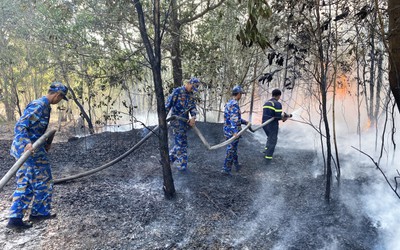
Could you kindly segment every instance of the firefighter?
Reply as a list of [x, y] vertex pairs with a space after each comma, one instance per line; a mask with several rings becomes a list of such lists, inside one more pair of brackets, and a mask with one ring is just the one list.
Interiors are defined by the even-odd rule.
[[174, 145], [169, 154], [170, 163], [178, 162], [177, 169], [180, 171], [185, 171], [187, 168], [188, 159], [187, 150], [187, 130], [191, 127], [195, 125], [197, 113], [196, 105], [193, 92], [196, 91], [200, 83], [198, 78], [193, 77], [189, 80], [185, 82], [184, 86], [179, 87], [174, 89], [172, 93], [169, 96], [166, 103], [166, 113], [168, 114], [171, 109], [171, 115], [179, 116], [183, 118], [188, 119], [187, 123], [183, 121], [179, 120], [175, 120], [171, 121], [171, 126], [173, 130], [174, 138]]
[[238, 160], [237, 147], [238, 149], [239, 138], [237, 135], [241, 130], [241, 124], [247, 124], [248, 122], [242, 119], [240, 109], [238, 102], [241, 98], [244, 92], [240, 86], [235, 86], [232, 90], [232, 99], [225, 105], [224, 116], [224, 135], [227, 140], [233, 137], [237, 138], [231, 143], [227, 145], [226, 154], [223, 168], [222, 173], [227, 175], [231, 175], [231, 170], [234, 166], [237, 173], [240, 169], [240, 166]]
[[[47, 153], [50, 148], [50, 144], [45, 144], [34, 151], [32, 154], [20, 168], [16, 174], [17, 187], [13, 195], [13, 200], [8, 221], [7, 228], [16, 229], [26, 229], [32, 227], [31, 222], [24, 222], [22, 219], [30, 204], [33, 198], [33, 201], [29, 218], [30, 221], [38, 221], [55, 217], [51, 212], [51, 207], [53, 186], [53, 182], [50, 165]], [[19, 119], [15, 126], [14, 133], [15, 133], [10, 152], [15, 159], [19, 159], [25, 151], [32, 150], [32, 144], [44, 134], [49, 124], [51, 109], [51, 105], [59, 103], [62, 99], [67, 100], [66, 96], [69, 89], [60, 82], [53, 82], [50, 86], [47, 95], [35, 100], [28, 104], [23, 114]]]
[[268, 163], [273, 159], [273, 154], [277, 143], [279, 126], [279, 120], [282, 120], [284, 123], [289, 117], [293, 116], [290, 114], [282, 113], [282, 105], [279, 101], [282, 92], [278, 89], [274, 89], [272, 92], [272, 98], [265, 103], [263, 107], [263, 112], [262, 123], [263, 123], [273, 117], [275, 118], [274, 120], [265, 126], [263, 128], [267, 136], [267, 140], [264, 152], [265, 154], [264, 156]]

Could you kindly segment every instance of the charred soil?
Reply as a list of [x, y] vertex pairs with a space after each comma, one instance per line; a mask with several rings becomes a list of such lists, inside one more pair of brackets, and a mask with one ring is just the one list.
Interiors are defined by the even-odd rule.
[[[324, 200], [325, 184], [323, 174], [323, 165], [317, 161], [317, 152], [293, 149], [280, 140], [272, 163], [266, 164], [262, 154], [263, 144], [256, 137], [263, 137], [262, 133], [245, 133], [239, 144], [239, 160], [242, 165], [241, 171], [230, 176], [221, 174], [226, 148], [208, 151], [194, 133], [189, 131], [189, 171], [181, 173], [172, 164], [172, 170], [176, 192], [175, 198], [169, 200], [165, 198], [162, 189], [163, 181], [157, 137], [153, 136], [129, 156], [116, 164], [96, 174], [62, 184], [55, 185], [53, 199], [53, 211], [57, 213], [57, 218], [34, 224], [33, 228], [18, 233], [6, 228], [8, 208], [11, 204], [10, 196], [14, 188], [14, 180], [10, 181], [1, 192], [0, 249], [372, 249], [379, 245], [378, 229], [362, 211], [359, 190], [363, 185], [368, 185], [368, 180], [342, 180], [341, 185], [332, 187], [332, 198], [329, 204]], [[125, 152], [143, 137], [142, 129], [127, 132], [103, 133], [81, 138], [71, 138], [67, 141], [53, 144], [50, 154], [54, 180], [89, 170], [107, 163]], [[197, 123], [212, 146], [223, 141], [222, 124]], [[11, 140], [0, 140], [0, 172], [2, 177], [15, 162], [8, 154]]]

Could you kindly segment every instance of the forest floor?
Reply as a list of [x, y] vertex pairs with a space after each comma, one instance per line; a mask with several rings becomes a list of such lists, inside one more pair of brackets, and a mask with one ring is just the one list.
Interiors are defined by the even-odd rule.
[[[129, 156], [118, 163], [96, 174], [62, 184], [55, 185], [53, 199], [53, 210], [58, 216], [54, 219], [37, 223], [32, 228], [22, 232], [16, 232], [6, 228], [8, 208], [11, 204], [10, 196], [15, 188], [13, 179], [1, 190], [0, 211], [0, 249], [238, 249], [377, 249], [379, 242], [378, 228], [362, 209], [360, 189], [369, 183], [368, 178], [361, 177], [351, 180], [342, 179], [340, 187], [333, 184], [330, 204], [325, 201], [325, 180], [323, 174], [323, 165], [318, 159], [319, 152], [290, 148], [290, 133], [281, 133], [272, 164], [266, 165], [262, 152], [265, 138], [262, 130], [255, 133], [245, 132], [239, 143], [239, 159], [243, 170], [230, 176], [222, 175], [221, 170], [225, 155], [225, 148], [208, 151], [193, 132], [189, 131], [189, 171], [182, 173], [172, 166], [176, 197], [169, 200], [165, 198], [162, 189], [163, 183], [162, 170], [159, 162], [158, 139], [153, 136]], [[134, 130], [127, 132], [103, 133], [85, 137], [65, 139], [57, 135], [50, 154], [54, 180], [92, 169], [110, 161], [125, 152], [143, 137], [143, 130]], [[198, 122], [197, 125], [212, 146], [223, 141], [222, 124]], [[0, 142], [0, 176], [4, 175], [15, 162], [7, 153], [12, 140], [3, 138]]]

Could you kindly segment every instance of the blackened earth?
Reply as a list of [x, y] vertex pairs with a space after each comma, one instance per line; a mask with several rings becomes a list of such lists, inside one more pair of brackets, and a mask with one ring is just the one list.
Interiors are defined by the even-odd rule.
[[[267, 165], [262, 156], [263, 143], [256, 139], [265, 137], [262, 132], [254, 134], [246, 132], [239, 143], [239, 159], [243, 167], [239, 173], [233, 172], [233, 176], [224, 176], [221, 172], [226, 148], [208, 151], [194, 133], [189, 131], [189, 172], [180, 173], [172, 166], [176, 195], [174, 199], [169, 200], [164, 197], [162, 171], [159, 161], [158, 140], [154, 135], [137, 150], [118, 163], [96, 174], [55, 186], [53, 201], [53, 210], [58, 216], [54, 219], [37, 223], [32, 228], [22, 232], [15, 232], [6, 228], [8, 208], [11, 204], [10, 196], [15, 188], [13, 178], [0, 193], [0, 249], [372, 249], [379, 245], [377, 229], [362, 211], [359, 190], [368, 183], [366, 179], [342, 180], [340, 186], [333, 184], [330, 204], [325, 201], [325, 178], [323, 174], [323, 164], [316, 159], [319, 152], [291, 149], [286, 140], [280, 138], [272, 164]], [[53, 173], [55, 179], [83, 172], [105, 164], [125, 152], [143, 137], [143, 129], [127, 132], [103, 133], [81, 138], [70, 138], [68, 142], [54, 143], [50, 155]], [[196, 123], [211, 145], [223, 142], [222, 124]], [[15, 162], [8, 154], [11, 140], [1, 140], [0, 175], [4, 175]]]

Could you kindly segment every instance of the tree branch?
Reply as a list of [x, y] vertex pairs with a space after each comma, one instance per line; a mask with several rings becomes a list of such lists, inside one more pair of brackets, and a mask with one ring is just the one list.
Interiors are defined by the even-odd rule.
[[360, 150], [352, 146], [352, 148], [356, 150], [370, 158], [371, 160], [381, 173], [384, 177], [389, 186], [399, 199], [400, 199], [400, 195], [397, 191], [397, 185], [398, 187], [397, 178], [400, 178], [400, 175], [398, 171], [397, 172], [399, 176], [398, 176], [394, 178], [395, 180], [396, 187], [394, 188], [383, 171], [379, 166], [379, 165], [371, 156]]
[[215, 9], [220, 6], [225, 2], [225, 0], [221, 0], [214, 5], [207, 5], [207, 8], [206, 8], [201, 12], [198, 14], [191, 17], [184, 18], [180, 20], [179, 21], [180, 24], [183, 25], [187, 23], [189, 23], [195, 20], [200, 18], [206, 14], [210, 11]]

